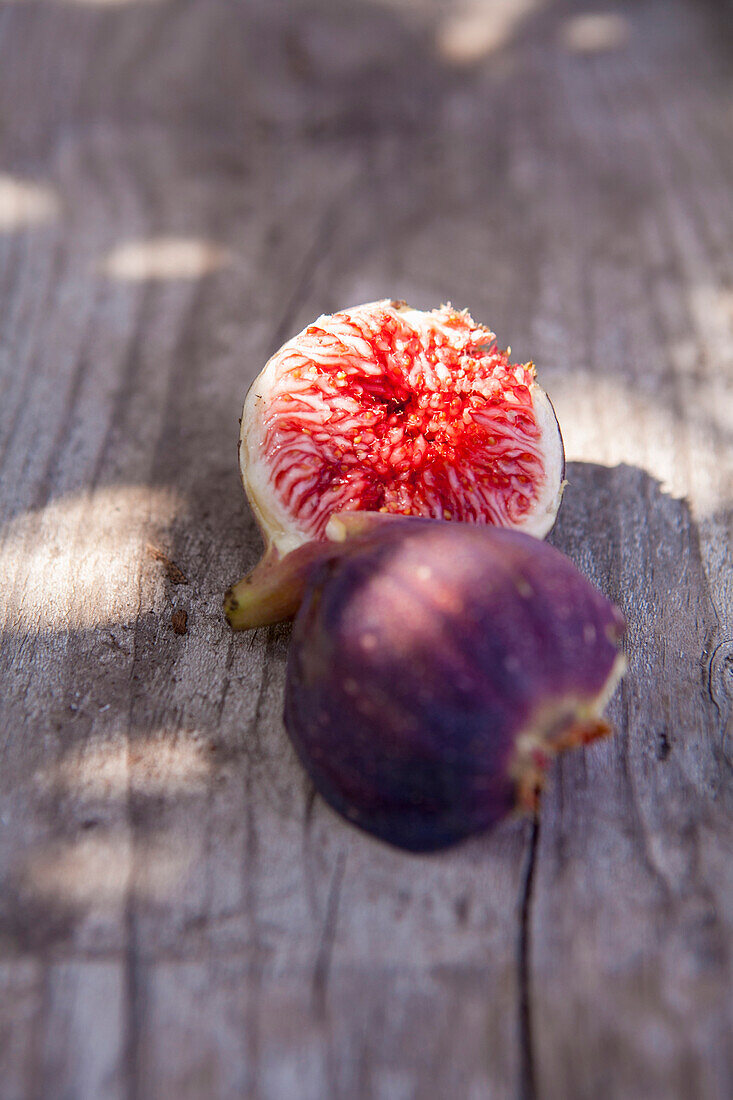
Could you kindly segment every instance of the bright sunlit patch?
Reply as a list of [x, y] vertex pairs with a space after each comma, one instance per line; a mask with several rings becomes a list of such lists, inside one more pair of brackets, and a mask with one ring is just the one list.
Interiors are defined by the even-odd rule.
[[728, 403], [711, 391], [704, 402], [691, 403], [683, 420], [675, 409], [664, 404], [652, 386], [629, 388], [622, 378], [614, 378], [610, 373], [602, 377], [580, 372], [566, 372], [556, 380], [548, 379], [548, 390], [562, 428], [568, 462], [581, 461], [613, 467], [622, 464], [638, 467], [659, 481], [663, 491], [688, 500], [698, 519], [730, 505], [731, 465], [727, 456], [732, 451], [719, 440], [733, 438], [733, 420]]
[[0, 575], [3, 585], [3, 598], [0, 602], [0, 626], [9, 629], [55, 630], [74, 629], [129, 621], [139, 614], [139, 585], [143, 549], [150, 538], [151, 528], [167, 526], [176, 514], [179, 499], [170, 491], [142, 486], [118, 486], [62, 498], [35, 512], [27, 513], [10, 522], [0, 534]]
[[187, 794], [201, 789], [211, 771], [211, 763], [204, 744], [191, 740], [184, 740], [179, 736], [174, 740], [151, 737], [128, 744], [96, 744], [74, 756], [67, 756], [57, 767], [39, 776], [39, 783], [54, 790], [68, 791], [76, 796], [106, 799], [127, 797], [131, 788], [137, 793], [151, 796]]
[[133, 873], [133, 847], [128, 832], [97, 837], [85, 836], [78, 840], [51, 843], [30, 853], [22, 872], [24, 889], [50, 903], [57, 902], [100, 909], [119, 904], [128, 893], [164, 901], [175, 889], [190, 865], [192, 857], [181, 840], [175, 843], [169, 838], [135, 844]]
[[0, 174], [0, 231], [9, 231], [28, 226], [40, 225], [53, 220], [58, 216], [59, 210], [58, 198], [52, 189], [28, 180], [21, 179], [5, 174]]
[[102, 270], [110, 277], [127, 281], [195, 279], [219, 270], [229, 262], [229, 253], [215, 242], [197, 238], [160, 237], [124, 243], [115, 248], [103, 261]]
[[540, 0], [466, 0], [444, 18], [437, 31], [436, 46], [441, 57], [455, 65], [468, 65], [481, 60], [508, 44], [514, 32], [526, 17], [540, 6]]
[[572, 52], [589, 54], [602, 52], [619, 48], [627, 43], [630, 33], [628, 20], [622, 15], [617, 13], [592, 13], [576, 15], [568, 19], [564, 26], [562, 36], [565, 46]]

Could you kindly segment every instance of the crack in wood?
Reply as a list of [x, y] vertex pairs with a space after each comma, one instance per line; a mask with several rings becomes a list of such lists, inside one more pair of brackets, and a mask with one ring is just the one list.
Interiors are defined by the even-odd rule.
[[519, 1062], [519, 1100], [535, 1100], [537, 1093], [534, 1055], [533, 1026], [530, 981], [530, 953], [531, 947], [530, 918], [540, 830], [539, 816], [535, 814], [532, 820], [527, 856], [521, 883], [518, 956]]
[[725, 638], [715, 646], [708, 664], [707, 691], [721, 721], [724, 725], [730, 705], [729, 695], [733, 692], [733, 639]]
[[310, 834], [315, 807], [317, 793], [316, 788], [308, 778], [305, 799], [303, 825], [305, 838]]
[[347, 854], [342, 850], [337, 856], [331, 878], [325, 917], [312, 980], [312, 991], [314, 1012], [318, 1018], [323, 1019], [326, 1013], [326, 995], [337, 924], [341, 890]]

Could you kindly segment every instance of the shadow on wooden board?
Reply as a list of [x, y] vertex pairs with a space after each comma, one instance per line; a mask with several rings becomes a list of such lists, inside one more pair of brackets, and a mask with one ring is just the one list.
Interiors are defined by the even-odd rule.
[[[0, 892], [0, 943], [5, 954], [66, 944], [85, 909], [130, 887], [137, 906], [155, 909], [177, 906], [179, 875], [186, 873], [186, 855], [167, 844], [167, 825], [180, 824], [180, 812], [209, 813], [211, 793], [224, 776], [248, 789], [259, 784], [282, 825], [300, 821], [310, 796], [279, 719], [289, 627], [285, 625], [230, 637], [195, 613], [201, 664], [225, 666], [227, 704], [242, 720], [222, 719], [222, 699], [206, 699], [206, 676], [194, 686], [201, 699], [194, 732], [189, 714], [176, 713], [177, 683], [185, 673], [185, 639], [171, 631], [168, 619], [144, 608], [136, 621], [77, 631], [34, 632], [5, 636], [3, 648], [16, 672], [3, 769], [17, 814], [28, 819], [27, 845], [16, 853], [12, 871]], [[562, 815], [582, 814], [589, 798], [600, 811], [608, 834], [642, 831], [634, 858], [644, 859], [650, 829], [661, 845], [693, 845], [731, 802], [725, 733], [731, 699], [720, 671], [731, 653], [730, 642], [713, 659], [716, 624], [694, 523], [684, 502], [669, 497], [641, 469], [570, 462], [566, 498], [551, 540], [627, 613], [629, 671], [609, 710], [618, 732], [613, 740], [565, 759], [552, 774], [545, 799], [552, 821], [561, 790], [566, 801]], [[209, 553], [225, 538], [225, 512], [207, 493], [189, 503], [189, 523], [197, 525], [205, 508], [210, 526], [219, 515], [220, 529], [211, 529]], [[118, 878], [113, 866], [132, 842], [145, 854], [140, 877]], [[121, 646], [135, 648], [134, 684], [121, 684], [117, 659]], [[252, 698], [247, 673], [249, 656], [265, 651], [259, 692]], [[23, 683], [32, 679], [43, 713], [24, 714]], [[194, 606], [204, 564], [186, 562]], [[53, 681], [61, 652], [74, 675], [62, 686]], [[346, 831], [356, 845], [364, 838], [324, 810], [332, 831]], [[28, 756], [37, 753], [43, 769], [29, 776]], [[492, 834], [468, 843], [492, 845]], [[24, 785], [13, 791], [13, 771]]]

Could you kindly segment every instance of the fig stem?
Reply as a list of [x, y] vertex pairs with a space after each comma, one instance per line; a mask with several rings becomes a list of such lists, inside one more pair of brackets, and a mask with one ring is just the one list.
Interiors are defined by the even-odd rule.
[[361, 511], [338, 513], [330, 518], [326, 541], [311, 541], [282, 556], [271, 545], [256, 567], [226, 592], [223, 605], [226, 618], [233, 630], [244, 630], [272, 624], [294, 616], [302, 601], [310, 572], [315, 565], [330, 558], [341, 556], [348, 551], [344, 545], [372, 533], [375, 529], [405, 520], [404, 516]]
[[224, 598], [224, 613], [233, 630], [244, 630], [272, 624], [292, 617], [300, 605], [311, 568], [332, 553], [328, 543], [310, 542], [282, 557], [271, 547], [256, 567], [228, 590]]

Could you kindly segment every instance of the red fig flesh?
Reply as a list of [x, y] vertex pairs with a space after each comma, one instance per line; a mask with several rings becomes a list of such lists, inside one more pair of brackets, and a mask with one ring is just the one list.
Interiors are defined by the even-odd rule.
[[[404, 303], [384, 300], [323, 316], [287, 343], [271, 358], [247, 394], [242, 417], [239, 460], [244, 487], [267, 544], [262, 566], [228, 596], [228, 617], [235, 628], [272, 621], [288, 601], [269, 601], [278, 584], [279, 564], [286, 554], [309, 542], [328, 538], [328, 523], [333, 514], [346, 511], [417, 516], [515, 528], [543, 538], [554, 522], [563, 491], [564, 453], [559, 429], [550, 401], [537, 383], [533, 364], [512, 364], [490, 330], [447, 305], [427, 313], [412, 309]], [[286, 567], [288, 586], [295, 573], [291, 564]], [[266, 594], [262, 606], [255, 606], [261, 590]], [[238, 597], [239, 614], [229, 614]]]
[[496, 823], [517, 806], [533, 805], [549, 760], [558, 752], [609, 732], [600, 714], [625, 667], [618, 646], [624, 630], [623, 616], [558, 550], [518, 532], [414, 520], [385, 527], [377, 536], [358, 538], [344, 554], [317, 565], [295, 623], [286, 681], [285, 722], [297, 752], [323, 798], [348, 819], [389, 843], [415, 851], [439, 848]]

